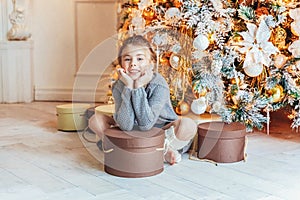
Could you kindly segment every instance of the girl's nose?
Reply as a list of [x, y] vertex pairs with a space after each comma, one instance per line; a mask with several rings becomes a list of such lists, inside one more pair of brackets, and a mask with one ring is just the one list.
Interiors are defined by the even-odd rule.
[[131, 68], [132, 67], [138, 66], [135, 64], [137, 63], [135, 59], [134, 58], [130, 64]]
[[132, 67], [136, 66], [137, 65], [133, 62], [129, 65]]

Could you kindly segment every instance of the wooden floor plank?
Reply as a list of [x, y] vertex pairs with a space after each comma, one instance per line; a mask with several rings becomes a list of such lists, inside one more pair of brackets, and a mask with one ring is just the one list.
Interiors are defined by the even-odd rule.
[[[110, 192], [99, 194], [94, 197], [95, 200], [98, 199], [116, 200], [142, 200], [146, 199], [142, 197], [129, 191], [124, 189], [119, 189], [121, 190], [114, 190]], [[91, 198], [90, 200], [92, 200]]]
[[[201, 185], [201, 186], [210, 190], [216, 191], [221, 193], [224, 195], [231, 197], [235, 199], [239, 198], [248, 199], [257, 199], [268, 195], [268, 193], [255, 189], [252, 187], [247, 187], [243, 184], [245, 180], [241, 179], [241, 180], [237, 182], [231, 179], [231, 177], [226, 175], [226, 171], [222, 171], [225, 173], [220, 177], [219, 177], [213, 173], [207, 173], [201, 170], [201, 165], [195, 167], [195, 164], [193, 167], [189, 166], [183, 166], [179, 167], [169, 168], [168, 173], [193, 182], [195, 184]], [[211, 164], [210, 168], [215, 168], [217, 167]]]

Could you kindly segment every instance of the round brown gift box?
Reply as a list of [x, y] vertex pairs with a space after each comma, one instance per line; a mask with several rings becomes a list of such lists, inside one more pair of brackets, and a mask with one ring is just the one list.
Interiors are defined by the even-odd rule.
[[245, 147], [246, 131], [245, 126], [240, 123], [236, 122], [228, 124], [221, 122], [209, 122], [198, 125], [198, 158], [202, 159], [206, 159], [220, 163], [228, 163], [237, 162], [245, 159]]
[[165, 135], [163, 130], [158, 128], [153, 128], [148, 131], [123, 131], [116, 127], [112, 128], [106, 129], [103, 140], [104, 162], [104, 170], [108, 173], [116, 176], [123, 177], [131, 177], [131, 178], [152, 176], [161, 173], [163, 170], [164, 165], [163, 156], [163, 151], [164, 141]]

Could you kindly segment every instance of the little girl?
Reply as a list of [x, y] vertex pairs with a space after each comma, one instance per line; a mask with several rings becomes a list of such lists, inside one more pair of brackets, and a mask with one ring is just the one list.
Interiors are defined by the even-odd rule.
[[156, 56], [147, 39], [140, 35], [136, 35], [125, 40], [119, 51], [118, 60], [121, 67], [118, 71], [119, 79], [112, 85], [112, 91], [115, 103], [115, 112], [113, 118], [97, 113], [89, 120], [89, 126], [101, 139], [105, 129], [112, 126], [116, 126], [125, 131], [138, 130], [145, 131], [155, 127], [164, 129], [166, 137], [164, 156], [165, 161], [172, 165], [181, 160], [181, 153], [187, 152], [197, 130], [197, 126], [194, 121], [188, 118], [178, 118], [171, 104], [170, 97], [169, 86], [163, 77], [158, 73], [153, 73], [154, 64], [156, 61]]

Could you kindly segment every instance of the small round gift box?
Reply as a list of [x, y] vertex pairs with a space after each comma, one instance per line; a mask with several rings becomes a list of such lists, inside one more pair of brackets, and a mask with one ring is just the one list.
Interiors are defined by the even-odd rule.
[[72, 104], [66, 104], [58, 105], [56, 106], [57, 118], [57, 129], [63, 131], [75, 131], [82, 130], [86, 128], [88, 123], [87, 120], [86, 112], [87, 110], [90, 106], [90, 104], [78, 103], [74, 103]]

